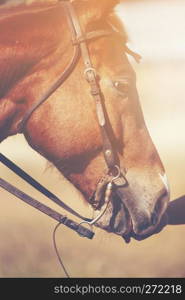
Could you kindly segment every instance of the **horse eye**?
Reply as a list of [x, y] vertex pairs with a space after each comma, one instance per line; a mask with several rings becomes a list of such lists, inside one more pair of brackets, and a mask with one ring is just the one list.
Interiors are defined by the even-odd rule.
[[119, 92], [123, 95], [126, 96], [128, 94], [129, 88], [129, 82], [125, 80], [126, 81], [122, 80], [118, 80], [120, 81], [115, 81], [113, 82], [114, 86], [118, 91]]

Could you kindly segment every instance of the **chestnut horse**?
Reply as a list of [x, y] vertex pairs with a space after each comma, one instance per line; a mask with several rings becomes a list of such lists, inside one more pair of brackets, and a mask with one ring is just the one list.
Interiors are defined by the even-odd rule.
[[[90, 55], [94, 66], [98, 72], [100, 86], [104, 101], [104, 106], [109, 125], [109, 135], [118, 156], [120, 167], [124, 171], [128, 186], [117, 186], [105, 212], [96, 225], [107, 231], [126, 237], [132, 236], [142, 238], [153, 233], [160, 221], [167, 207], [169, 196], [168, 186], [164, 169], [158, 154], [146, 127], [137, 94], [135, 74], [127, 58], [126, 51], [129, 52], [126, 46], [127, 39], [123, 26], [112, 10], [119, 1], [115, 0], [73, 0], [72, 4], [76, 12], [83, 32], [87, 33], [98, 30], [115, 30], [110, 36], [101, 36], [87, 42]], [[10, 136], [19, 133], [19, 125], [28, 110], [36, 103], [67, 67], [73, 54], [73, 46], [71, 42], [71, 34], [62, 1], [57, 3], [32, 4], [28, 6], [21, 5], [0, 9], [0, 45], [1, 49], [0, 62], [0, 142]], [[95, 104], [92, 96], [89, 91], [89, 86], [83, 75], [84, 67], [81, 57], [74, 70], [61, 86], [41, 105], [32, 113], [23, 128], [23, 133], [30, 146], [54, 164], [56, 168], [80, 190], [88, 202], [94, 196], [98, 184], [108, 171], [106, 166], [102, 149], [102, 139], [98, 125]]]

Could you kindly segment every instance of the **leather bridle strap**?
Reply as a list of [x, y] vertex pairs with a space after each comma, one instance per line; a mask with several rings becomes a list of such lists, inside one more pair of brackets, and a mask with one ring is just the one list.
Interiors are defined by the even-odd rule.
[[[74, 50], [72, 59], [71, 60], [68, 65], [64, 71], [52, 86], [42, 95], [41, 99], [35, 103], [30, 107], [21, 120], [17, 125], [18, 134], [19, 133], [23, 133], [25, 125], [35, 110], [41, 105], [59, 88], [67, 79], [73, 71], [77, 64], [81, 55], [81, 50], [79, 44], [86, 41], [96, 39], [100, 37], [107, 36], [113, 33], [112, 32], [112, 31], [99, 30], [97, 31], [93, 31], [85, 34], [85, 35], [77, 37], [73, 31], [72, 36], [72, 42]], [[72, 22], [70, 24], [71, 32], [73, 27], [71, 26]], [[63, 2], [66, 0], [62, 0]]]
[[72, 44], [74, 45], [78, 45], [83, 42], [86, 42], [91, 40], [101, 38], [99, 37], [104, 37], [108, 36], [114, 32], [106, 30], [98, 30], [96, 31], [92, 31], [84, 34], [84, 35], [77, 37], [76, 36], [74, 40], [72, 40]]
[[92, 95], [95, 101], [96, 106], [96, 110], [98, 121], [100, 127], [103, 143], [103, 152], [105, 160], [109, 170], [113, 169], [117, 163], [116, 160], [113, 147], [109, 137], [106, 121], [106, 119], [103, 107], [103, 96], [101, 92], [97, 77], [96, 71], [93, 66], [90, 57], [86, 41], [82, 32], [80, 24], [77, 16], [71, 3], [67, 1], [62, 0], [64, 6], [68, 17], [68, 21], [71, 31], [73, 42], [75, 39], [76, 43], [80, 45], [81, 53], [85, 68], [84, 74], [86, 79], [90, 85]]
[[74, 45], [74, 53], [72, 58], [68, 66], [60, 76], [58, 80], [54, 83], [38, 101], [29, 109], [28, 110], [22, 119], [17, 126], [18, 132], [21, 133], [24, 131], [24, 127], [34, 111], [50, 97], [61, 85], [69, 76], [72, 72], [76, 65], [80, 57], [80, 50], [78, 46], [79, 45]]

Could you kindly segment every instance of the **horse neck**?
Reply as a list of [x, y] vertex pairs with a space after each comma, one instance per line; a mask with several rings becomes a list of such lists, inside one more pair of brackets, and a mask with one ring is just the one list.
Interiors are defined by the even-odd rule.
[[0, 89], [1, 93], [0, 108], [2, 113], [0, 117], [0, 124], [1, 134], [0, 139], [1, 141], [8, 136], [17, 133], [17, 124], [28, 108], [35, 102], [60, 74], [65, 67], [71, 52], [65, 50], [69, 47], [70, 33], [65, 30], [66, 24], [66, 20], [63, 16], [63, 11], [60, 7], [52, 6], [47, 8], [39, 6], [35, 6], [26, 8], [17, 9], [1, 10], [0, 24], [1, 48], [3, 55], [0, 61]]

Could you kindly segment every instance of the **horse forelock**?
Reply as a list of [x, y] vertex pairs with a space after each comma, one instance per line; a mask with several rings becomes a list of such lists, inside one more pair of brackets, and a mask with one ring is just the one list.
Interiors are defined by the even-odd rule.
[[79, 18], [79, 20], [84, 31], [85, 32], [101, 29], [102, 30], [103, 29], [107, 30], [108, 29], [112, 29], [118, 32], [120, 32], [125, 44], [127, 41], [127, 34], [122, 21], [119, 18], [116, 13], [115, 9], [117, 5], [121, 1], [117, 0], [98, 0], [100, 1], [94, 0], [74, 0], [72, 1], [78, 14]]

